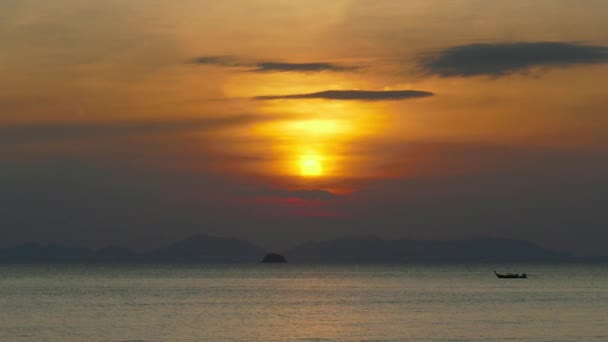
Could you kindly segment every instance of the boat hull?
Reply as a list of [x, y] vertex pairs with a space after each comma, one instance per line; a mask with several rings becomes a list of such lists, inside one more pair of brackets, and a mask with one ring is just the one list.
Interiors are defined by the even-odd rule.
[[526, 274], [500, 274], [494, 271], [494, 274], [500, 279], [527, 279], [527, 278]]

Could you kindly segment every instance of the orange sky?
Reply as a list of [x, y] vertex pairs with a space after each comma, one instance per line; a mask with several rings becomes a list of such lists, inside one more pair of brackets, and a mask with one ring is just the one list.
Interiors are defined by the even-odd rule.
[[[265, 190], [258, 199], [291, 197], [289, 191], [320, 190], [350, 199], [327, 210], [338, 215], [355, 215], [370, 197], [359, 195], [388, 181], [468, 176], [536, 163], [538, 153], [564, 166], [571, 157], [587, 156], [599, 164], [608, 147], [605, 84], [608, 74], [608, 3], [589, 0], [584, 5], [564, 0], [512, 1], [502, 3], [470, 0], [448, 1], [373, 1], [355, 0], [286, 2], [281, 0], [181, 1], [135, 1], [25, 0], [0, 3], [0, 41], [4, 42], [0, 62], [0, 151], [11, 166], [43, 161], [80, 160], [113, 170], [135, 170], [145, 174], [198, 175], [203, 178], [227, 177], [230, 184]], [[227, 203], [250, 203], [249, 199], [217, 189], [200, 190], [226, 199]], [[399, 99], [369, 98], [406, 90], [431, 93], [426, 96], [402, 95]], [[169, 181], [161, 187], [179, 198], [199, 198], [202, 194], [187, 195]], [[331, 98], [325, 91], [337, 91], [341, 99]], [[556, 43], [555, 49], [541, 44]]]

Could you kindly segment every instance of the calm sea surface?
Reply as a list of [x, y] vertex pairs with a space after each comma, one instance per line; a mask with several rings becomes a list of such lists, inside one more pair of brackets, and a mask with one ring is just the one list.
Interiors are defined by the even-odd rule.
[[228, 265], [222, 266], [0, 266], [0, 341], [143, 341], [475, 341], [608, 341], [608, 266], [501, 266], [496, 270], [522, 272], [535, 275], [526, 280], [498, 280], [492, 273], [492, 266], [369, 266]]

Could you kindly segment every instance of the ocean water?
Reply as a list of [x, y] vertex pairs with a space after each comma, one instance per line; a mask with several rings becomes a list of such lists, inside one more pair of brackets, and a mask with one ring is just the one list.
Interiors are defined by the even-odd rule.
[[548, 266], [544, 265], [498, 266], [497, 271], [525, 272], [531, 275], [529, 279], [499, 280], [492, 273], [492, 266], [320, 266], [260, 265], [181, 266], [0, 266], [0, 341], [80, 341], [142, 342], [163, 341], [520, 341], [608, 341], [608, 266]]

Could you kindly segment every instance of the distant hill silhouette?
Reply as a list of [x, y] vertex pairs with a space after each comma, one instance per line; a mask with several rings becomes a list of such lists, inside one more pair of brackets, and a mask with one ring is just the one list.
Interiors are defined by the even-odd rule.
[[266, 254], [265, 250], [246, 241], [235, 238], [219, 237], [200, 234], [176, 242], [160, 249], [145, 253], [137, 253], [125, 248], [112, 246], [100, 249], [96, 251], [86, 248], [65, 246], [52, 244], [48, 245], [29, 243], [14, 247], [0, 249], [0, 263], [126, 263], [254, 263], [259, 262], [260, 258]]
[[53, 244], [45, 245], [34, 243], [27, 243], [19, 246], [2, 249], [0, 249], [0, 262], [5, 263], [67, 263], [80, 262], [91, 259], [93, 253], [89, 248], [71, 247]]
[[[416, 240], [404, 239], [388, 240], [373, 236], [359, 236], [342, 238], [328, 241], [304, 243], [282, 253], [291, 263], [340, 263], [344, 264], [355, 263], [363, 264], [384, 263], [507, 263], [530, 262], [573, 262], [604, 263], [608, 262], [608, 257], [592, 257], [578, 258], [568, 254], [547, 250], [531, 242], [517, 240], [485, 238], [462, 240]], [[241, 239], [228, 237], [221, 237], [199, 234], [176, 242], [162, 248], [144, 253], [136, 253], [121, 247], [108, 247], [97, 250], [53, 244], [49, 245], [30, 243], [14, 247], [0, 249], [0, 263], [187, 263], [257, 263], [267, 254], [264, 249]]]
[[360, 237], [348, 237], [329, 241], [304, 243], [290, 250], [285, 253], [292, 262], [309, 263], [412, 263], [420, 262], [433, 263], [452, 263], [477, 262], [481, 263], [496, 262], [561, 262], [572, 261], [576, 258], [568, 254], [550, 251], [530, 242], [517, 240], [484, 238], [464, 240], [413, 240], [407, 239], [387, 240], [372, 236], [364, 236]]
[[207, 235], [199, 234], [174, 243], [164, 248], [142, 255], [141, 259], [147, 261], [186, 263], [194, 262], [199, 263], [248, 263], [258, 262], [261, 256], [267, 253], [265, 250], [246, 241], [235, 238], [225, 237], [218, 237]]
[[113, 246], [110, 246], [96, 251], [92, 256], [91, 261], [95, 262], [112, 263], [124, 263], [133, 262], [137, 260], [138, 256], [137, 254], [126, 248]]
[[588, 256], [580, 258], [577, 260], [582, 263], [587, 263], [604, 264], [608, 264], [608, 256]]

